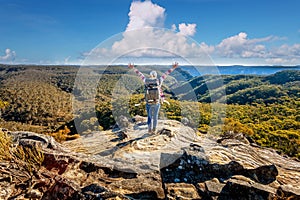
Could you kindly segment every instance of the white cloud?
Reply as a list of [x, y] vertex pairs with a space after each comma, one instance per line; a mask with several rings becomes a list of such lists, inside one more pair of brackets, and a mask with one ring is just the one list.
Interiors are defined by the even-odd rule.
[[291, 46], [286, 44], [283, 45], [279, 47], [280, 48], [274, 50], [273, 52], [273, 56], [280, 57], [296, 57], [300, 58], [300, 44], [295, 44]]
[[238, 58], [246, 60], [247, 59], [260, 59], [262, 63], [274, 64], [289, 65], [296, 65], [300, 63], [300, 44], [296, 44], [290, 45], [285, 44], [278, 47], [274, 46], [272, 48], [268, 48], [272, 41], [283, 40], [287, 38], [281, 37], [271, 36], [260, 38], [249, 39], [247, 34], [244, 31], [238, 34], [224, 39], [217, 45], [215, 47], [214, 55], [217, 55], [221, 57], [230, 59], [234, 58], [234, 59]]
[[89, 59], [93, 61], [108, 58], [113, 59], [118, 56], [123, 55], [135, 57], [159, 58], [190, 57], [201, 57], [204, 62], [205, 60], [203, 54], [208, 58], [206, 52], [212, 52], [215, 48], [204, 43], [198, 44], [187, 36], [193, 36], [196, 32], [196, 24], [192, 24], [182, 23], [178, 25], [179, 32], [176, 32], [177, 27], [174, 23], [171, 30], [165, 29], [164, 26], [165, 18], [166, 14], [165, 9], [156, 4], [154, 4], [149, 0], [147, 1], [133, 1], [130, 7], [129, 18], [129, 22], [126, 29], [116, 41], [111, 42], [110, 46], [103, 44], [88, 54]]
[[179, 31], [179, 35], [180, 34], [187, 36], [193, 36], [196, 32], [196, 24], [189, 24], [181, 23], [181, 25], [180, 23], [178, 27]]
[[177, 33], [171, 30], [152, 28], [143, 28], [129, 31], [125, 31], [122, 35], [122, 39], [114, 42], [110, 48], [101, 48], [103, 47], [96, 48], [88, 55], [90, 59], [99, 60], [106, 58], [110, 58], [112, 60], [119, 56], [135, 57], [136, 58], [140, 57], [157, 58], [166, 58], [183, 57], [187, 58], [200, 57], [203, 59], [203, 63], [208, 61], [202, 58], [207, 57], [205, 58], [209, 59], [207, 53], [214, 51], [214, 47], [208, 45], [204, 43], [198, 44], [196, 42], [182, 34]]
[[176, 25], [174, 24], [172, 24], [171, 29], [171, 30], [175, 32], [177, 29]]
[[150, 1], [143, 1], [145, 2], [137, 1], [133, 1], [130, 7], [130, 11], [128, 15], [129, 17], [129, 22], [127, 26], [126, 31], [148, 27], [158, 27], [162, 28], [164, 27], [165, 13], [165, 9], [161, 7], [156, 4], [154, 4]]
[[133, 1], [128, 14], [129, 18], [129, 22], [127, 25], [126, 30], [122, 33], [96, 48], [91, 52], [82, 54], [94, 63], [105, 60], [109, 62], [120, 56], [140, 58], [155, 58], [158, 60], [162, 58], [170, 58], [178, 56], [189, 59], [194, 59], [206, 63], [212, 62], [210, 58], [216, 58], [228, 62], [236, 60], [246, 63], [256, 61], [263, 63], [278, 64], [294, 63], [299, 65], [300, 61], [300, 44], [291, 45], [283, 45], [277, 48], [271, 43], [280, 40], [285, 40], [287, 39], [274, 36], [270, 36], [259, 38], [249, 38], [247, 32], [242, 32], [224, 39], [218, 45], [209, 45], [204, 42], [199, 44], [188, 37], [195, 36], [197, 24], [191, 23], [180, 23], [179, 25], [173, 24], [170, 30], [165, 29], [164, 26], [166, 15], [166, 9], [158, 5], [153, 3], [149, 0], [145, 1]]
[[300, 63], [300, 44], [296, 44], [290, 45], [284, 44], [277, 48], [273, 48], [270, 52], [270, 56], [266, 59], [267, 62], [272, 64], [291, 65], [299, 65]]
[[211, 54], [215, 51], [215, 47], [214, 46], [210, 46], [203, 42], [201, 43], [200, 44], [200, 48], [204, 51], [209, 54]]
[[269, 36], [264, 38], [261, 38], [249, 39], [247, 34], [244, 32], [239, 33], [239, 34], [222, 40], [221, 43], [216, 46], [217, 52], [220, 55], [231, 58], [241, 57], [244, 58], [254, 58], [252, 57], [260, 58], [264, 58], [268, 56], [269, 54], [268, 50], [267, 50], [265, 45], [259, 43], [267, 42], [273, 40], [274, 38], [273, 36]]
[[12, 49], [7, 48], [5, 51], [5, 55], [1, 56], [0, 57], [0, 61], [4, 61], [5, 62], [10, 61], [14, 61], [16, 56], [16, 52], [11, 50]]
[[163, 29], [149, 28], [143, 28], [145, 29], [140, 29], [129, 31], [124, 32], [122, 39], [113, 43], [111, 50], [104, 48], [96, 49], [97, 53], [104, 55], [120, 55], [129, 53], [131, 51], [130, 55], [137, 57], [143, 56], [150, 57], [167, 57], [174, 56], [171, 54], [177, 54], [183, 56], [189, 55], [195, 51], [200, 51], [199, 46], [194, 43], [190, 41], [183, 35], [179, 35], [170, 30]]

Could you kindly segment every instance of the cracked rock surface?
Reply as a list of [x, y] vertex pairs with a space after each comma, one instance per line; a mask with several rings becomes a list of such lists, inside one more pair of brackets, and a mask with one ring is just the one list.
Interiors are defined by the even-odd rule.
[[258, 147], [247, 140], [242, 134], [237, 137], [223, 138], [215, 138], [209, 135], [198, 136], [192, 128], [185, 126], [179, 122], [170, 120], [159, 121], [158, 134], [148, 134], [145, 118], [140, 118], [129, 125], [125, 131], [119, 130], [112, 130], [92, 133], [62, 144], [56, 143], [51, 137], [29, 132], [9, 132], [17, 145], [39, 145], [42, 149], [45, 158], [40, 168], [28, 173], [21, 167], [15, 163], [9, 162], [0, 162], [0, 199], [136, 199], [300, 199], [300, 162], [277, 154], [275, 150]]

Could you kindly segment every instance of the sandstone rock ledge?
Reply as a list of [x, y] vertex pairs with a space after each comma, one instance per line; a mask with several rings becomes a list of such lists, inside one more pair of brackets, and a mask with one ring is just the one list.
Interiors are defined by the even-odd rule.
[[242, 134], [237, 137], [219, 138], [218, 140], [208, 135], [197, 136], [194, 130], [176, 121], [169, 120], [159, 121], [159, 133], [152, 135], [147, 134], [147, 129], [144, 118], [139, 118], [129, 125], [126, 131], [118, 130], [95, 132], [75, 140], [59, 144], [50, 137], [29, 132], [10, 132], [16, 144], [21, 145], [37, 145], [41, 147], [45, 158], [40, 168], [34, 170], [30, 173], [16, 163], [8, 162], [0, 162], [0, 199], [115, 199], [246, 199], [300, 199], [300, 162], [287, 157], [280, 156], [273, 150], [262, 148], [250, 143]]

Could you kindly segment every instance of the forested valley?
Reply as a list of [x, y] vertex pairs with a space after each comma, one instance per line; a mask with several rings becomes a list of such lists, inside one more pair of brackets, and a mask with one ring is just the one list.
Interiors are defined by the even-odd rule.
[[[142, 81], [125, 66], [94, 66], [83, 68], [76, 66], [39, 66], [17, 65], [0, 65], [0, 127], [13, 131], [31, 131], [51, 135], [58, 141], [70, 140], [93, 131], [99, 131], [114, 128], [120, 116], [124, 114], [130, 117], [138, 115], [146, 116]], [[160, 115], [160, 119], [168, 118], [184, 122], [196, 129], [199, 134], [225, 135], [230, 134], [244, 134], [255, 143], [261, 146], [273, 148], [281, 154], [300, 159], [300, 70], [285, 70], [269, 75], [206, 75], [195, 77], [178, 67], [164, 82], [163, 89], [168, 103], [163, 103]], [[140, 70], [148, 74], [150, 70], [147, 66], [140, 66]], [[164, 71], [167, 66], [162, 66], [159, 74]]]

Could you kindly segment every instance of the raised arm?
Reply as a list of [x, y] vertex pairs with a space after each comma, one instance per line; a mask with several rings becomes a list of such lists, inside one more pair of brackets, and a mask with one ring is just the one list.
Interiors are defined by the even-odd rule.
[[176, 62], [172, 64], [172, 68], [171, 68], [164, 73], [160, 78], [160, 82], [162, 85], [162, 83], [167, 76], [171, 73], [178, 67], [178, 63]]
[[132, 63], [129, 63], [128, 66], [128, 68], [133, 69], [136, 74], [141, 78], [144, 83], [145, 81], [145, 76], [142, 74], [144, 73], [142, 73], [136, 69]]

